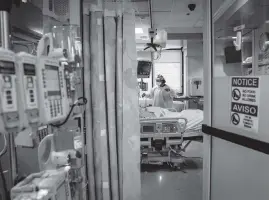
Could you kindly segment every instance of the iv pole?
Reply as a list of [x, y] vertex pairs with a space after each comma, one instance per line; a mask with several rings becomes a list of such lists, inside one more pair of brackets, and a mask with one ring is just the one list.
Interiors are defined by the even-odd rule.
[[[153, 28], [153, 23], [152, 8], [152, 0], [148, 0], [149, 6], [149, 10], [150, 22], [150, 26], [152, 30]], [[151, 54], [152, 70], [152, 88], [154, 85], [154, 78], [155, 74], [154, 63], [154, 52], [149, 53]]]
[[10, 35], [9, 24], [9, 12], [11, 11], [12, 5], [12, 1], [10, 0], [1, 0], [0, 3], [0, 19], [1, 37], [1, 44], [2, 48], [9, 49], [10, 49], [10, 38], [9, 33]]

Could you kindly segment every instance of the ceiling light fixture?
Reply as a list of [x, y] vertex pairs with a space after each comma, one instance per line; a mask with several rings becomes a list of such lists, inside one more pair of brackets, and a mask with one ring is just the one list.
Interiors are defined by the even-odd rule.
[[135, 28], [135, 33], [138, 34], [143, 34], [144, 33], [142, 28]]

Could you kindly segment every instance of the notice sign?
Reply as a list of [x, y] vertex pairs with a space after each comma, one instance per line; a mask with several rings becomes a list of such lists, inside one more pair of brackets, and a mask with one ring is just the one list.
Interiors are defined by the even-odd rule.
[[259, 105], [260, 91], [259, 84], [260, 86], [260, 81], [259, 77], [232, 77], [231, 80], [231, 124], [236, 127], [249, 130], [257, 133], [258, 132], [259, 110]]

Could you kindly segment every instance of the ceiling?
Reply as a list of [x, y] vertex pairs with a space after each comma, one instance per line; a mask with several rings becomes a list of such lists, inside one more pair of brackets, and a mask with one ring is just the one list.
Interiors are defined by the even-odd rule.
[[[168, 40], [172, 40], [172, 42], [167, 42], [166, 48], [179, 48], [183, 45], [179, 42], [174, 42], [177, 40], [187, 39], [189, 35], [185, 35], [190, 33], [195, 35], [198, 34], [197, 38], [201, 38], [202, 29], [203, 23], [203, 11], [202, 4], [203, 0], [152, 0], [152, 15], [153, 27], [159, 30], [163, 29], [167, 32], [167, 36]], [[135, 10], [136, 16], [136, 28], [143, 28], [143, 33], [136, 34], [136, 39], [137, 45], [140, 44], [146, 43], [145, 38], [149, 37], [148, 36], [148, 28], [150, 28], [149, 2], [149, 1], [147, 0], [132, 0], [132, 6]], [[188, 7], [190, 3], [196, 4], [196, 7], [194, 11], [190, 11]], [[173, 38], [171, 37], [173, 34]]]
[[[202, 33], [203, 17], [203, 13], [202, 4], [203, 0], [152, 0], [152, 4], [153, 18], [154, 27], [160, 29], [165, 29], [169, 33]], [[136, 27], [145, 29], [144, 32], [147, 35], [150, 22], [149, 15], [149, 0], [129, 0], [129, 2], [124, 4], [129, 4], [128, 6], [133, 8], [136, 13]], [[31, 0], [31, 3], [40, 8], [43, 6], [42, 0]], [[196, 9], [192, 12], [187, 8], [190, 3], [196, 4]], [[88, 2], [95, 3], [98, 1], [96, 0], [84, 0], [84, 2]], [[106, 3], [115, 2], [112, 0], [105, 0]]]
[[[202, 33], [203, 19], [203, 13], [202, 4], [203, 0], [152, 0], [152, 12], [153, 24], [154, 28], [161, 29], [165, 29], [169, 33]], [[147, 35], [150, 25], [149, 10], [149, 5], [148, 0], [133, 0], [132, 3], [136, 13], [136, 27], [144, 29], [144, 33]], [[192, 13], [189, 9], [187, 5], [191, 3], [196, 4], [196, 8]]]
[[235, 36], [236, 34], [233, 29], [237, 26], [241, 25], [245, 25], [245, 29], [242, 30], [243, 35], [246, 36], [251, 35], [251, 31], [260, 27], [264, 24], [269, 20], [268, 6], [269, 6], [268, 0], [237, 0], [214, 24], [215, 34], [216, 37], [220, 37]]
[[[198, 38], [201, 39], [202, 28], [203, 24], [203, 13], [202, 4], [203, 0], [152, 0], [152, 12], [154, 29], [155, 28], [159, 29], [157, 30], [165, 29], [168, 35], [168, 40], [173, 40], [173, 41], [190, 38], [195, 39], [199, 33]], [[136, 27], [144, 29], [142, 34], [136, 34], [136, 38], [138, 43], [144, 43], [148, 42], [144, 39], [148, 37], [148, 28], [150, 27], [149, 8], [149, 4], [148, 0], [129, 0], [129, 2], [124, 4], [134, 9], [136, 14]], [[35, 14], [33, 19], [36, 21], [37, 17], [42, 19], [42, 14], [43, 0], [31, 0], [32, 5], [34, 5], [37, 14]], [[34, 30], [42, 30], [42, 22], [40, 25], [41, 20], [37, 20], [38, 22], [32, 22], [33, 20], [29, 19], [25, 19], [30, 28]], [[174, 48], [180, 47], [181, 42], [168, 42], [168, 49], [171, 45]], [[191, 3], [196, 4], [196, 9], [191, 12], [187, 6]], [[98, 0], [83, 0], [86, 2], [96, 3]], [[22, 7], [30, 7], [30, 4], [22, 4]], [[112, 0], [105, 0], [106, 3], [115, 2]], [[13, 13], [17, 13], [17, 9], [15, 8]]]
[[[160, 28], [172, 28], [177, 27], [184, 28], [188, 27], [189, 28], [201, 28], [203, 24], [202, 0], [152, 0], [153, 23], [155, 27]], [[149, 5], [148, 0], [135, 0], [139, 2], [133, 2], [133, 5], [136, 12], [137, 17], [141, 18], [145, 18], [149, 20]], [[192, 12], [187, 8], [190, 3], [196, 4], [196, 9]]]

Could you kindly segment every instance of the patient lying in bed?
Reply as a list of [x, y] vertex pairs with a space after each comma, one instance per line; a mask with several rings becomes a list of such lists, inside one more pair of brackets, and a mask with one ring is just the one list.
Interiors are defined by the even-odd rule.
[[160, 118], [164, 117], [175, 118], [181, 117], [182, 118], [186, 118], [188, 122], [187, 125], [186, 130], [190, 130], [197, 131], [201, 130], [203, 121], [203, 111], [201, 110], [184, 110], [181, 112], [174, 112], [167, 109], [165, 109], [157, 107], [148, 107], [144, 109], [140, 109], [140, 118]]

